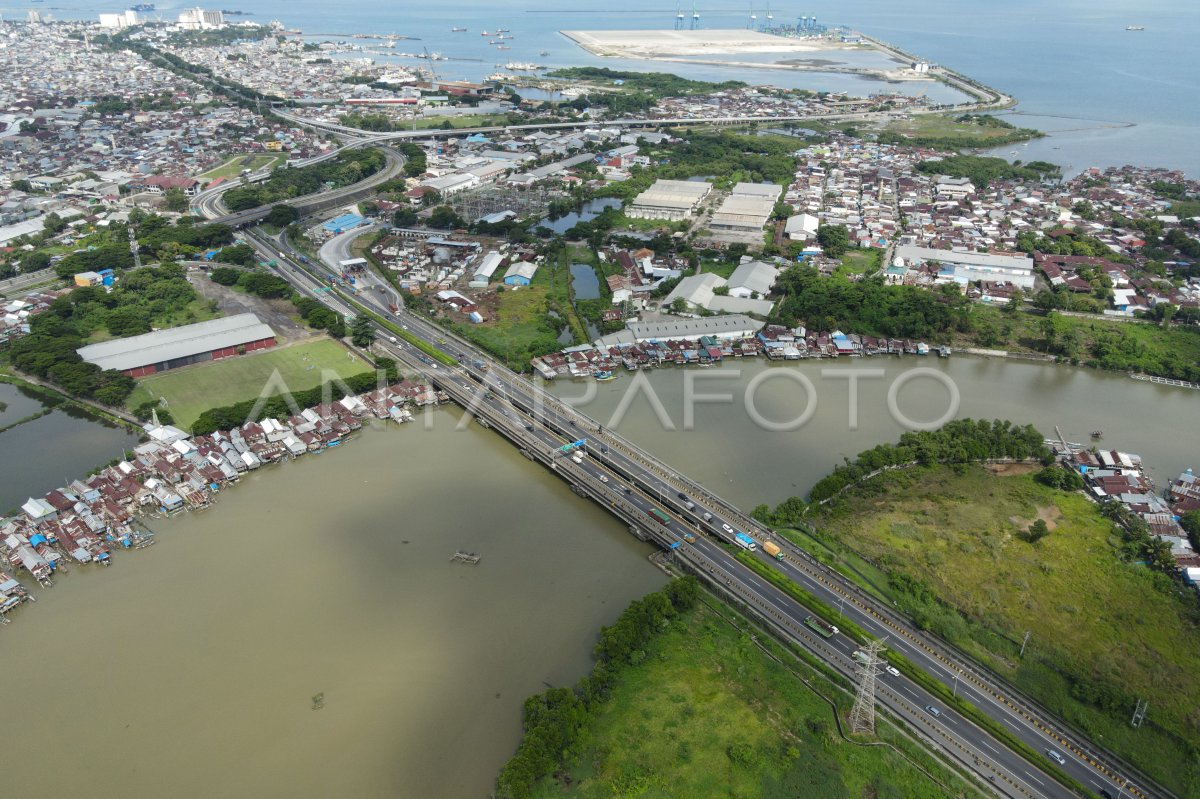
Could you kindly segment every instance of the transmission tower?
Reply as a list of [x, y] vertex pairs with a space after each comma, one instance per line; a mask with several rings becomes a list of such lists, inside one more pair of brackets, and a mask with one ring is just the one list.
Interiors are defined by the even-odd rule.
[[1131, 720], [1131, 726], [1134, 728], [1139, 728], [1143, 723], [1148, 707], [1148, 702], [1140, 699], [1137, 702], [1133, 716]]
[[856, 672], [861, 679], [849, 719], [851, 733], [864, 733], [873, 734], [875, 727], [875, 683], [878, 669], [882, 662], [880, 655], [885, 648], [883, 640], [875, 640], [860, 650], [863, 656], [861, 660], [857, 660]]

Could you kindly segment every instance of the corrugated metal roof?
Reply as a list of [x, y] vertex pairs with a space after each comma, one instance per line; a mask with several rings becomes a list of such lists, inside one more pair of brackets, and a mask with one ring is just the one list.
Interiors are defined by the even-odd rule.
[[155, 332], [103, 342], [79, 348], [77, 352], [85, 361], [96, 364], [103, 369], [124, 370], [190, 356], [209, 351], [274, 337], [274, 331], [252, 312], [232, 316]]

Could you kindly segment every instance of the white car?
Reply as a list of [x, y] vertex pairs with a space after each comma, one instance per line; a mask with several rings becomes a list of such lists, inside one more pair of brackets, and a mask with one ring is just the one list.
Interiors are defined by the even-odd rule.
[[608, 477], [605, 475], [600, 475], [599, 480], [603, 483], [608, 483], [609, 481]]
[[885, 671], [889, 674], [895, 677], [900, 677], [900, 672], [895, 668], [889, 665], [885, 666], [885, 667]]
[[733, 528], [727, 523], [723, 523], [722, 526], [723, 530], [728, 533], [733, 534], [734, 532]]

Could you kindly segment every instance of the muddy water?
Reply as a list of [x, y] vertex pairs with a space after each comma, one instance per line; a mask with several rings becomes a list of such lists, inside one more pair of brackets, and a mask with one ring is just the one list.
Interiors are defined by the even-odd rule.
[[[521, 701], [548, 685], [568, 685], [588, 670], [598, 627], [611, 622], [630, 600], [658, 587], [665, 579], [645, 559], [651, 549], [489, 431], [452, 431], [457, 414], [438, 410], [432, 432], [415, 425], [364, 434], [345, 446], [252, 474], [205, 512], [153, 522], [160, 541], [151, 549], [118, 557], [108, 570], [73, 569], [0, 631], [0, 711], [20, 740], [5, 756], [5, 788], [15, 796], [173, 797], [483, 797], [519, 739]], [[482, 554], [478, 567], [449, 563], [456, 549]]]

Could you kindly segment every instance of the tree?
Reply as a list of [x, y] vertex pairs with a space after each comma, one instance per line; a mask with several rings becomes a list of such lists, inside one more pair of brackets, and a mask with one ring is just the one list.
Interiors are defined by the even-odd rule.
[[229, 267], [217, 267], [209, 271], [209, 279], [220, 285], [227, 286], [232, 286], [237, 284], [243, 273], [239, 270]]
[[1180, 520], [1180, 524], [1186, 532], [1194, 550], [1200, 551], [1200, 510], [1189, 510], [1184, 513]]
[[465, 226], [465, 223], [451, 207], [446, 205], [441, 205], [434, 209], [429, 219], [430, 226], [443, 229], [451, 229]]
[[411, 208], [399, 208], [394, 213], [392, 222], [395, 227], [405, 228], [410, 227], [416, 224], [418, 219], [416, 211]]
[[1028, 529], [1026, 534], [1027, 540], [1031, 543], [1035, 543], [1045, 537], [1050, 532], [1045, 521], [1039, 518], [1032, 523]]
[[824, 252], [832, 258], [840, 258], [850, 246], [849, 230], [843, 225], [821, 225], [817, 231], [817, 239]]
[[171, 212], [182, 213], [188, 210], [189, 204], [188, 198], [180, 188], [169, 188], [164, 194], [166, 210]]
[[292, 206], [285, 204], [274, 205], [264, 219], [265, 223], [282, 228], [296, 221], [300, 218], [299, 212]]
[[1008, 317], [1013, 317], [1020, 311], [1024, 301], [1024, 297], [1023, 293], [1020, 289], [1016, 289], [1003, 309], [1003, 311]]
[[248, 245], [244, 244], [238, 244], [223, 248], [216, 256], [217, 260], [226, 263], [236, 264], [246, 266], [252, 266], [256, 260], [256, 253], [254, 249]]
[[21, 273], [26, 274], [40, 271], [50, 266], [50, 255], [43, 251], [34, 251], [21, 256], [19, 263]]
[[151, 327], [148, 313], [140, 308], [130, 307], [122, 307], [109, 312], [105, 325], [109, 333], [115, 337], [123, 337], [137, 335], [150, 332]]
[[369, 318], [365, 316], [359, 316], [355, 318], [350, 327], [350, 331], [351, 339], [354, 345], [363, 348], [369, 347], [375, 340], [375, 332]]

